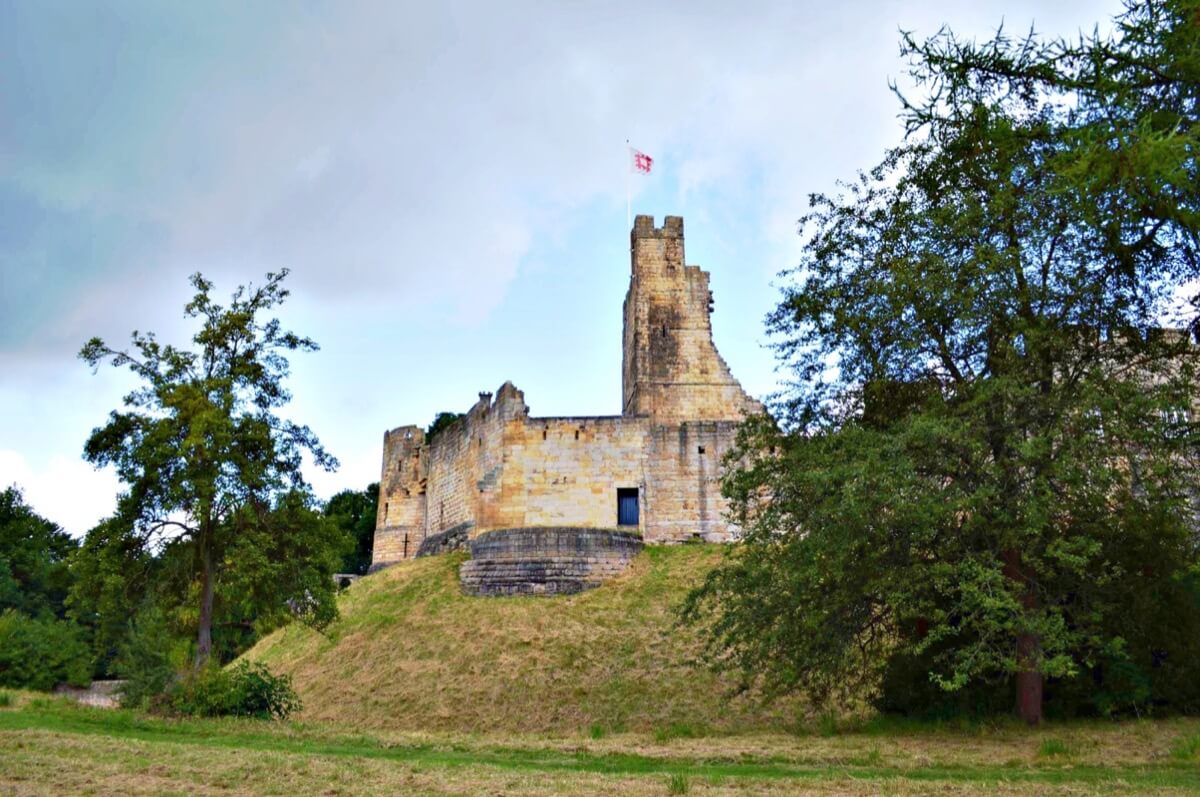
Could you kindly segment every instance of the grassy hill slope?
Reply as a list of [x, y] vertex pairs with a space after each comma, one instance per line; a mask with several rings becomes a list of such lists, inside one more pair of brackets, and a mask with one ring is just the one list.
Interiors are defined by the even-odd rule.
[[686, 593], [721, 557], [716, 546], [647, 547], [625, 574], [599, 588], [575, 596], [478, 598], [461, 595], [456, 574], [463, 555], [440, 556], [406, 562], [360, 580], [342, 595], [340, 618], [324, 636], [295, 624], [266, 637], [246, 655], [291, 676], [304, 703], [303, 719], [373, 728], [499, 732], [653, 731], [673, 735], [783, 728], [799, 718], [796, 704], [777, 703], [769, 708], [750, 698], [729, 696], [732, 681], [693, 663], [699, 642], [693, 629], [677, 627], [674, 611]]

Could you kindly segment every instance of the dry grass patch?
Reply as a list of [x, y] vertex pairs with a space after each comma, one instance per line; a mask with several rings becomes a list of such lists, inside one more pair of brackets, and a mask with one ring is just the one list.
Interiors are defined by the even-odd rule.
[[766, 709], [751, 698], [730, 699], [731, 681], [695, 664], [700, 642], [695, 630], [677, 626], [675, 610], [685, 595], [718, 561], [723, 550], [716, 546], [648, 547], [623, 576], [594, 590], [573, 596], [482, 598], [461, 595], [457, 578], [461, 554], [408, 561], [356, 582], [341, 599], [342, 618], [323, 636], [296, 625], [269, 636], [246, 655], [293, 676], [308, 720], [359, 724], [363, 727], [478, 732], [596, 733], [649, 732], [685, 725], [713, 732], [783, 729], [795, 724], [803, 709], [797, 701], [782, 701]]
[[40, 730], [0, 731], [0, 793], [16, 795], [86, 794], [99, 795], [351, 795], [397, 794], [414, 795], [618, 795], [625, 797], [676, 794], [703, 795], [945, 795], [1048, 795], [1189, 794], [1186, 785], [1128, 783], [1121, 770], [1104, 779], [1054, 782], [988, 776], [980, 779], [969, 769], [934, 778], [879, 769], [860, 771], [838, 768], [800, 773], [795, 777], [743, 777], [685, 772], [636, 774], [557, 770], [548, 761], [545, 768], [517, 769], [485, 763], [431, 764], [420, 759], [404, 760], [257, 749], [76, 734]]

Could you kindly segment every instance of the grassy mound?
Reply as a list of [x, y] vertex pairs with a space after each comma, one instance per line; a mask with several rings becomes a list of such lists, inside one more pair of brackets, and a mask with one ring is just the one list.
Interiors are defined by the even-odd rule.
[[695, 630], [677, 626], [675, 610], [685, 595], [721, 557], [721, 550], [713, 545], [646, 548], [622, 577], [577, 596], [485, 598], [466, 597], [459, 590], [457, 574], [463, 555], [432, 557], [403, 563], [358, 581], [342, 596], [341, 617], [323, 636], [296, 624], [268, 636], [246, 655], [292, 677], [304, 704], [302, 719], [377, 728], [479, 732], [592, 733], [649, 731], [668, 737], [784, 728], [798, 721], [800, 706], [780, 701], [767, 707], [752, 697], [730, 697], [732, 681], [694, 663], [699, 644]]

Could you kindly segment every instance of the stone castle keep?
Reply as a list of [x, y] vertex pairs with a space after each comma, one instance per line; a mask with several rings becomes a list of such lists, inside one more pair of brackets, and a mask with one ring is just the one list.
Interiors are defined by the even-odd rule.
[[[711, 334], [709, 273], [685, 263], [683, 220], [668, 216], [660, 229], [649, 216], [637, 216], [631, 234], [632, 273], [624, 307], [621, 415], [592, 417], [531, 417], [522, 392], [508, 381], [494, 394], [482, 393], [467, 414], [429, 439], [418, 425], [402, 426], [385, 433], [372, 570], [412, 557], [471, 546], [473, 556], [522, 557], [513, 551], [548, 547], [573, 550], [594, 569], [609, 559], [626, 561], [641, 543], [730, 540], [737, 532], [724, 520], [725, 503], [719, 492], [720, 464], [744, 415], [762, 411], [762, 405], [745, 393], [716, 349]], [[469, 562], [477, 571], [490, 564]], [[563, 569], [560, 556], [551, 569]]]

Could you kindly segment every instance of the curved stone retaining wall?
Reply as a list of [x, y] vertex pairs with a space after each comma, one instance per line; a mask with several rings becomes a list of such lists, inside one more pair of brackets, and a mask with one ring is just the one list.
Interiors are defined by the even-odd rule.
[[643, 546], [640, 536], [630, 532], [589, 528], [553, 527], [504, 529], [487, 532], [470, 541], [471, 558], [460, 569], [460, 581], [465, 592], [473, 595], [570, 594], [599, 586], [602, 581], [623, 572]]
[[430, 536], [422, 542], [416, 554], [417, 558], [427, 556], [443, 554], [467, 548], [470, 530], [474, 527], [474, 523], [466, 522], [440, 533]]

